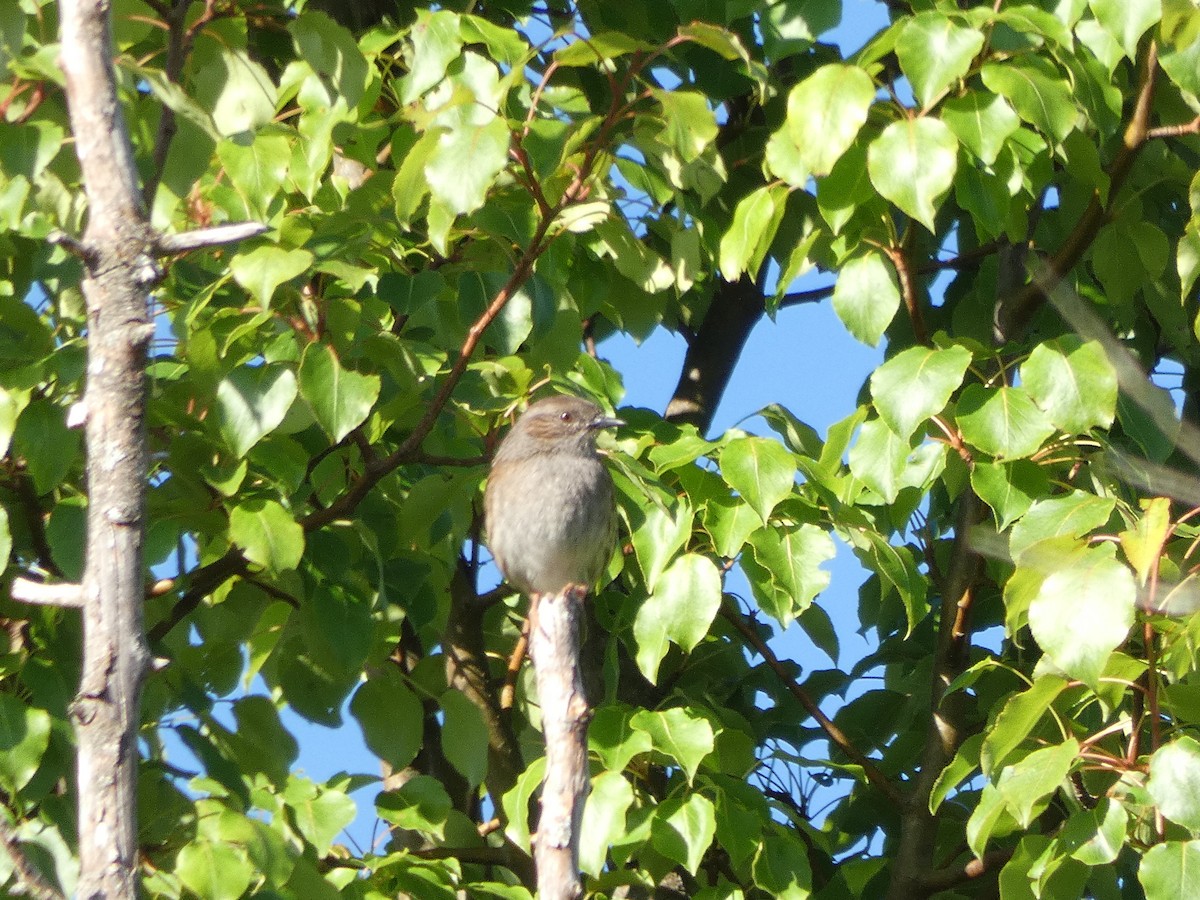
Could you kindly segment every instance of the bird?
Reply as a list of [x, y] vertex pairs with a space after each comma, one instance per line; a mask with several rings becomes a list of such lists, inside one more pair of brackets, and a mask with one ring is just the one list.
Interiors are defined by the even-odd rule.
[[625, 424], [622, 420], [608, 416], [597, 404], [577, 396], [557, 395], [531, 403], [500, 444], [491, 463], [484, 500], [486, 543], [505, 581], [533, 600], [539, 595], [560, 593], [569, 588], [592, 590], [605, 571], [616, 542], [617, 520], [612, 479], [595, 447], [599, 431]]

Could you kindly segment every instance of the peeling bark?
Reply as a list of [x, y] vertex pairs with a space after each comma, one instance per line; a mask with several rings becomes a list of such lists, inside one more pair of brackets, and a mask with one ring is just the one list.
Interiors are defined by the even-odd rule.
[[540, 900], [573, 900], [583, 895], [579, 872], [579, 832], [589, 785], [587, 758], [587, 729], [591, 714], [584, 691], [579, 658], [579, 624], [585, 592], [571, 585], [559, 593], [539, 596], [536, 613], [531, 622], [530, 650], [534, 666], [546, 749], [546, 769], [541, 796], [541, 812], [533, 847]]
[[87, 548], [82, 590], [84, 635], [82, 683], [71, 710], [78, 741], [77, 773], [81, 871], [77, 895], [85, 900], [136, 897], [138, 856], [136, 815], [137, 737], [141, 688], [148, 661], [142, 618], [144, 588], [142, 551], [147, 470], [144, 372], [147, 346], [153, 334], [148, 308], [148, 288], [158, 274], [151, 255], [153, 243], [137, 184], [132, 151], [117, 96], [111, 64], [112, 46], [106, 4], [97, 0], [62, 0], [62, 62], [72, 127], [88, 202], [88, 224], [82, 241], [86, 270], [83, 286], [88, 312], [88, 361], [85, 399], [88, 491]]

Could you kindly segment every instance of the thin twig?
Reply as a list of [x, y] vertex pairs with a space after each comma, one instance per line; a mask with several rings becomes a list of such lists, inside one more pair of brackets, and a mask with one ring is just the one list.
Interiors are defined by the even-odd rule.
[[874, 785], [896, 806], [903, 804], [903, 797], [892, 782], [877, 767], [874, 762], [859, 750], [842, 730], [830, 720], [803, 688], [794, 680], [773, 651], [741, 613], [726, 600], [722, 602], [721, 613], [759, 654], [785, 687], [815, 720], [832, 742], [855, 763], [861, 767], [868, 780]]
[[40, 870], [36, 868], [25, 853], [16, 830], [8, 822], [4, 816], [0, 814], [0, 842], [7, 853], [18, 878], [18, 888], [35, 900], [66, 900], [65, 895], [46, 879]]
[[1146, 130], [1146, 140], [1200, 134], [1200, 115], [1189, 122], [1180, 124], [1160, 126]]
[[188, 252], [198, 249], [225, 245], [238, 242], [264, 233], [269, 230], [265, 224], [254, 222], [243, 222], [198, 229], [180, 233], [159, 235], [154, 242], [156, 251], [164, 255], [174, 255]]
[[75, 583], [45, 583], [17, 577], [11, 585], [11, 599], [35, 605], [55, 606], [70, 608], [80, 608], [83, 604], [82, 585]]

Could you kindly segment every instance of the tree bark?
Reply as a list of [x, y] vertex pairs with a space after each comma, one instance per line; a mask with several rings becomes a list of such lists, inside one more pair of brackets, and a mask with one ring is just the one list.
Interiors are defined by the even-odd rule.
[[710, 427], [718, 404], [727, 386], [742, 350], [754, 327], [763, 316], [765, 308], [761, 290], [748, 276], [736, 282], [722, 282], [717, 288], [703, 322], [696, 334], [690, 339], [679, 381], [665, 412], [665, 419], [678, 424], [694, 424], [703, 436]]
[[538, 881], [538, 895], [541, 900], [575, 900], [583, 895], [579, 872], [579, 832], [589, 785], [587, 758], [587, 729], [591, 713], [583, 688], [579, 648], [579, 623], [585, 591], [571, 585], [557, 594], [546, 594], [534, 599], [530, 625], [530, 650], [535, 672], [546, 751], [546, 767], [541, 796], [541, 812], [533, 847]]
[[88, 308], [88, 363], [85, 395], [88, 493], [87, 546], [83, 586], [83, 674], [72, 712], [78, 741], [77, 775], [80, 860], [79, 899], [113, 900], [136, 897], [138, 855], [136, 814], [137, 736], [141, 687], [148, 659], [143, 630], [143, 535], [147, 465], [145, 442], [145, 356], [153, 331], [148, 310], [148, 289], [157, 271], [152, 259], [153, 241], [139, 193], [128, 134], [117, 98], [111, 62], [113, 52], [106, 5], [102, 0], [61, 0], [63, 68], [71, 122], [88, 202], [88, 223], [80, 249], [87, 265], [83, 286]]

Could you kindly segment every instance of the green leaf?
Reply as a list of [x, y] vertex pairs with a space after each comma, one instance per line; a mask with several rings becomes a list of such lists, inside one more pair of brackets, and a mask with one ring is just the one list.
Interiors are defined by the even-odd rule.
[[626, 835], [626, 814], [634, 799], [634, 790], [621, 771], [607, 771], [595, 776], [591, 782], [591, 789], [587, 797], [580, 829], [579, 850], [581, 871], [593, 877], [598, 877], [605, 867], [610, 846]]
[[830, 583], [830, 573], [820, 568], [820, 564], [835, 557], [836, 549], [830, 536], [815, 525], [805, 524], [770, 526], [756, 530], [748, 539], [752, 553], [742, 557], [742, 564], [756, 599], [761, 608], [785, 627], [809, 606], [814, 598]]
[[1043, 582], [1029, 609], [1029, 624], [1034, 638], [1058, 668], [1096, 689], [1111, 652], [1123, 643], [1133, 622], [1137, 589], [1133, 575], [1127, 567], [1100, 551], [1093, 551], [1067, 568], [1050, 574]]
[[193, 95], [200, 105], [210, 113], [219, 134], [226, 136], [254, 130], [271, 122], [275, 115], [276, 89], [272, 79], [260, 64], [252, 60], [246, 50], [226, 46], [222, 47], [213, 41], [197, 42], [190, 61], [190, 66], [194, 72], [203, 72], [205, 77], [194, 80]]
[[965, 739], [959, 747], [954, 757], [938, 776], [930, 793], [929, 802], [930, 813], [935, 814], [947, 795], [979, 768], [980, 752], [984, 737], [984, 732], [978, 732]]
[[765, 524], [777, 504], [791, 493], [795, 486], [796, 464], [795, 457], [777, 441], [755, 436], [734, 439], [722, 449], [719, 459], [723, 477], [728, 484], [743, 497]]
[[1069, 434], [1082, 434], [1094, 427], [1108, 428], [1115, 418], [1118, 387], [1116, 373], [1100, 343], [1095, 341], [1083, 343], [1073, 335], [1038, 345], [1021, 368], [1021, 382], [1036, 404], [1057, 427]]
[[380, 674], [368, 678], [356, 691], [350, 703], [350, 712], [359, 723], [367, 748], [397, 771], [409, 765], [422, 747], [424, 711], [420, 699], [404, 683], [399, 674], [389, 667]]
[[1009, 459], [1026, 457], [1036, 452], [1054, 431], [1054, 427], [1037, 407], [1027, 391], [1018, 387], [987, 388], [973, 383], [964, 390], [958, 404], [956, 419], [964, 439], [970, 445], [995, 457]]
[[986, 731], [980, 753], [980, 763], [983, 773], [989, 777], [1003, 765], [1011, 753], [1016, 750], [1040, 721], [1053, 702], [1067, 686], [1067, 681], [1055, 675], [1046, 675], [1039, 678], [1029, 689], [1010, 697], [1005, 703], [990, 730]]
[[410, 29], [408, 71], [402, 80], [402, 102], [408, 104], [416, 100], [427, 90], [442, 80], [450, 62], [458, 57], [462, 48], [458, 14], [444, 10], [430, 11], [423, 9], [417, 11], [416, 21]]
[[856, 339], [870, 346], [876, 346], [898, 310], [901, 298], [895, 271], [882, 255], [875, 251], [848, 260], [839, 271], [832, 298], [833, 307], [837, 315]]
[[927, 597], [928, 581], [918, 570], [912, 551], [907, 546], [894, 546], [883, 536], [872, 529], [864, 528], [853, 532], [850, 536], [856, 548], [856, 554], [867, 567], [878, 574], [885, 588], [884, 597], [894, 589], [904, 606], [909, 634], [928, 611]]
[[984, 164], [990, 166], [995, 163], [1007, 140], [1020, 126], [1019, 117], [1001, 95], [972, 91], [960, 97], [952, 97], [943, 104], [941, 110], [942, 121], [955, 133], [961, 143]]
[[687, 775], [689, 783], [693, 780], [700, 763], [714, 748], [714, 732], [708, 720], [680, 707], [674, 707], [663, 710], [639, 710], [630, 721], [631, 727], [650, 736], [653, 748], [679, 763]]
[[466, 122], [450, 131], [443, 133], [424, 170], [432, 195], [454, 215], [471, 213], [483, 205], [487, 192], [507, 162], [511, 136], [506, 121], [497, 117], [482, 125]]
[[424, 134], [415, 142], [398, 164], [398, 168], [392, 183], [392, 196], [396, 218], [403, 227], [410, 227], [416, 218], [422, 203], [430, 192], [429, 184], [425, 174], [425, 167], [434, 156], [437, 149], [439, 134], [431, 131]]
[[1003, 530], [1029, 511], [1035, 501], [1046, 494], [1049, 488], [1049, 479], [1041, 467], [1028, 460], [1019, 460], [1006, 463], [990, 463], [977, 461], [970, 475], [971, 485], [978, 495], [995, 513], [998, 529]]
[[[12, 439], [12, 450], [24, 460], [25, 471], [32, 480], [34, 489], [39, 496], [50, 492], [63, 482], [72, 466], [76, 464], [81, 440], [80, 431], [66, 427], [66, 408], [46, 399], [35, 399], [18, 416]], [[46, 452], [48, 448], [53, 448], [53, 452]]]
[[735, 209], [731, 225], [721, 239], [719, 260], [722, 275], [728, 282], [736, 281], [744, 272], [754, 277], [760, 268], [778, 229], [786, 205], [787, 188], [782, 186], [758, 188], [740, 201]]
[[1025, 550], [1040, 542], [1051, 538], [1065, 536], [1076, 538], [1084, 536], [1107, 522], [1115, 506], [1115, 497], [1101, 497], [1082, 491], [1074, 491], [1068, 494], [1039, 500], [1035, 502], [1028, 513], [1014, 526], [1010, 539], [1010, 550], [1013, 557], [1019, 561]]
[[653, 749], [649, 733], [633, 729], [632, 721], [639, 711], [619, 704], [601, 706], [596, 710], [588, 730], [589, 749], [597, 754], [609, 771], [621, 773], [635, 756]]
[[659, 664], [666, 654], [669, 641], [675, 643], [685, 652], [689, 652], [704, 638], [720, 606], [722, 589], [720, 573], [709, 558], [693, 554], [684, 554], [674, 560], [657, 581], [655, 589], [639, 608], [632, 628], [637, 645], [637, 664], [650, 683], [656, 683]]
[[244, 132], [217, 143], [216, 152], [233, 186], [245, 201], [248, 216], [267, 219], [269, 205], [283, 185], [287, 176], [292, 150], [286, 134], [262, 131], [254, 134]]
[[1136, 59], [1139, 39], [1148, 29], [1159, 21], [1162, 16], [1162, 0], [1089, 0], [1089, 5], [1100, 24], [1120, 45], [1129, 59]]
[[319, 857], [329, 852], [334, 840], [355, 818], [357, 811], [354, 800], [340, 790], [325, 787], [319, 788], [309, 780], [294, 777], [283, 795], [284, 800], [292, 810], [297, 827], [306, 840], [313, 845]]
[[1150, 777], [1147, 783], [1147, 789], [1157, 806], [1165, 817], [1194, 831], [1200, 829], [1200, 742], [1189, 736], [1183, 735], [1156, 750], [1150, 758]]
[[906, 22], [896, 41], [896, 52], [902, 70], [907, 77], [917, 98], [924, 108], [929, 108], [946, 88], [966, 75], [974, 58], [983, 47], [984, 35], [979, 30], [962, 26], [949, 17], [938, 12], [929, 11], [920, 13]]
[[0, 456], [7, 455], [19, 416], [29, 402], [29, 392], [9, 390], [0, 387]]
[[940, 120], [932, 118], [901, 119], [891, 124], [869, 146], [867, 159], [870, 178], [879, 193], [909, 215], [922, 223], [932, 232], [936, 231], [935, 220], [938, 206], [953, 184], [957, 163], [957, 140], [953, 132]]
[[48, 747], [51, 729], [51, 717], [45, 710], [29, 707], [19, 698], [9, 693], [0, 693], [0, 784], [8, 795], [14, 795], [29, 783], [35, 774]]
[[1137, 878], [1144, 889], [1146, 900], [1179, 900], [1183, 898], [1200, 896], [1200, 840], [1188, 841], [1167, 841], [1151, 847], [1141, 859]]
[[798, 151], [802, 164], [813, 176], [828, 175], [837, 160], [849, 147], [865, 122], [875, 91], [874, 83], [866, 72], [855, 66], [840, 64], [824, 65], [790, 91], [787, 104], [787, 132]]
[[987, 63], [982, 70], [982, 80], [987, 88], [1005, 97], [1012, 105], [1020, 117], [1056, 142], [1060, 142], [1074, 129], [1079, 113], [1071, 88], [1062, 73], [1049, 61], [1041, 57], [1028, 55], [998, 63]]
[[298, 372], [298, 386], [300, 394], [309, 404], [317, 421], [336, 444], [366, 419], [378, 398], [381, 382], [377, 375], [365, 375], [343, 368], [333, 347], [313, 342], [306, 348]]
[[184, 845], [179, 852], [176, 861], [175, 873], [186, 888], [202, 900], [238, 900], [252, 883], [254, 870], [248, 858], [240, 849], [228, 844], [201, 839], [196, 839]]
[[851, 473], [888, 503], [894, 502], [902, 486], [903, 478], [913, 449], [911, 441], [903, 438], [893, 432], [882, 419], [876, 418], [863, 423], [856, 442], [849, 452], [848, 462]]
[[481, 784], [487, 772], [488, 736], [482, 713], [463, 693], [457, 690], [448, 690], [440, 698], [444, 719], [441, 735], [443, 753], [448, 761], [474, 786]]
[[238, 284], [247, 290], [265, 308], [270, 306], [275, 291], [279, 286], [304, 273], [313, 265], [314, 257], [309, 251], [301, 249], [286, 250], [276, 246], [260, 246], [248, 252], [236, 254], [230, 263], [230, 270]]
[[1078, 741], [1071, 739], [1059, 745], [1036, 750], [1017, 762], [1004, 767], [996, 784], [997, 790], [1014, 819], [1024, 828], [1028, 828], [1035, 816], [1045, 808], [1044, 798], [1054, 793], [1065, 781], [1079, 753]]
[[296, 568], [303, 556], [305, 541], [303, 528], [283, 506], [276, 501], [257, 498], [242, 500], [230, 513], [229, 528], [230, 540], [243, 550], [248, 560], [273, 572], [279, 572]]
[[0, 506], [0, 574], [2, 574], [9, 564], [12, 547], [12, 540], [7, 510]]
[[296, 378], [291, 369], [278, 365], [242, 366], [231, 371], [218, 385], [216, 395], [217, 426], [224, 440], [238, 458], [242, 457], [265, 436], [282, 423], [297, 394]]
[[1139, 585], [1144, 586], [1151, 575], [1158, 572], [1162, 551], [1171, 529], [1171, 501], [1164, 497], [1141, 500], [1143, 514], [1132, 527], [1122, 532], [1119, 537], [1122, 550], [1137, 576]]
[[1102, 796], [1094, 809], [1084, 809], [1073, 813], [1064, 826], [1061, 835], [1063, 845], [1073, 858], [1089, 866], [1108, 865], [1116, 860], [1125, 844], [1129, 817], [1123, 805], [1115, 799]]
[[[380, 817], [400, 829], [417, 831], [443, 838], [446, 821], [454, 806], [441, 781], [429, 775], [417, 775], [408, 779], [399, 789], [382, 793], [376, 798], [376, 808]], [[540, 776], [535, 783], [540, 783]]]
[[811, 866], [803, 843], [792, 834], [781, 829], [773, 829], [766, 834], [753, 862], [752, 871], [754, 883], [776, 900], [807, 900], [811, 893], [813, 885]]
[[676, 151], [685, 163], [693, 162], [716, 139], [719, 129], [714, 114], [705, 95], [696, 91], [678, 90], [667, 91], [651, 89], [651, 95], [662, 105], [663, 127], [658, 139]]
[[682, 865], [690, 873], [696, 873], [706, 851], [711, 844], [716, 830], [715, 810], [711, 801], [700, 793], [692, 793], [684, 799], [671, 799], [661, 804], [656, 811], [651, 830], [651, 842], [654, 848], [664, 856]]
[[648, 590], [654, 591], [660, 577], [676, 554], [684, 545], [691, 534], [693, 517], [692, 510], [685, 497], [681, 497], [673, 510], [668, 510], [639, 496], [633, 500], [633, 505], [622, 504], [622, 508], [629, 516], [631, 541]]
[[913, 347], [903, 351], [875, 370], [870, 379], [872, 398], [880, 416], [898, 437], [907, 440], [922, 423], [945, 408], [952, 394], [961, 384], [973, 355], [964, 347], [956, 345], [943, 349]]

